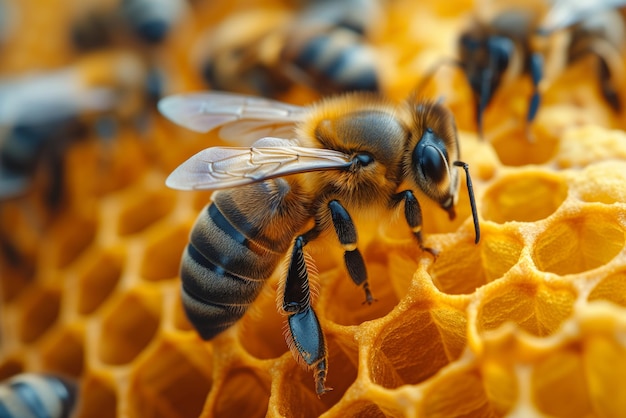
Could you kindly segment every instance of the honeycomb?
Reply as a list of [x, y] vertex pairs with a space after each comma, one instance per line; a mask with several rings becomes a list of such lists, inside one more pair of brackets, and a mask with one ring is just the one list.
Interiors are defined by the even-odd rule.
[[[53, 213], [42, 198], [47, 176], [41, 170], [34, 173], [35, 186], [23, 196], [0, 204], [0, 227], [5, 246], [1, 267], [0, 380], [21, 372], [53, 372], [78, 379], [81, 393], [75, 417], [440, 417], [554, 416], [625, 417], [626, 399], [623, 394], [626, 371], [626, 153], [625, 114], [614, 114], [600, 96], [590, 62], [582, 61], [565, 70], [546, 92], [529, 141], [523, 122], [530, 87], [523, 78], [507, 91], [499, 92], [485, 115], [485, 140], [475, 137], [470, 90], [457, 72], [444, 69], [423, 92], [443, 99], [456, 115], [461, 137], [462, 158], [471, 166], [482, 232], [481, 242], [475, 246], [468, 197], [461, 189], [456, 221], [422, 197], [426, 246], [440, 250], [436, 260], [419, 252], [400, 219], [385, 225], [359, 223], [359, 238], [377, 303], [367, 306], [343, 267], [339, 244], [313, 241], [309, 249], [318, 266], [320, 287], [315, 307], [328, 340], [330, 392], [317, 398], [311, 373], [298, 366], [283, 338], [284, 318], [276, 311], [276, 274], [241, 321], [209, 343], [201, 340], [186, 319], [180, 303], [179, 261], [194, 219], [211, 195], [206, 192], [177, 192], [164, 187], [165, 176], [185, 158], [219, 140], [215, 136], [195, 134], [174, 126], [153, 111], [146, 130], [123, 126], [110, 144], [93, 136], [70, 146], [65, 156], [64, 201]], [[383, 21], [371, 40], [385, 65], [381, 70], [384, 93], [400, 101], [438, 57], [454, 54], [454, 38], [475, 5], [469, 0], [449, 2], [396, 0], [386, 3]], [[78, 3], [60, 0], [11, 2], [18, 22], [2, 40], [2, 76], [71, 65], [79, 56], [67, 43], [67, 30]], [[188, 55], [189, 46], [223, 19], [260, 4], [252, 1], [214, 2], [197, 0], [157, 53], [167, 74], [169, 93], [205, 88]], [[306, 104], [316, 93], [295, 85], [283, 99]], [[292, 3], [265, 0], [262, 5], [283, 11], [296, 7]]]

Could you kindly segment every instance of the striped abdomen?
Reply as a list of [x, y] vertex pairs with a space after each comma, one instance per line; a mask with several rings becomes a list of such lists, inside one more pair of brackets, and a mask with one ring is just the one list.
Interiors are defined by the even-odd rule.
[[183, 255], [181, 270], [183, 306], [189, 319], [203, 339], [210, 339], [232, 325], [243, 316], [250, 304], [254, 301], [288, 249], [294, 237], [309, 217], [310, 202], [294, 190], [294, 186], [283, 179], [274, 179], [214, 194], [214, 202], [205, 207], [198, 217], [191, 234], [190, 241]]
[[65, 418], [69, 417], [75, 405], [76, 397], [76, 388], [74, 384], [64, 379], [51, 375], [24, 373], [14, 377], [0, 385], [0, 417], [7, 418]]

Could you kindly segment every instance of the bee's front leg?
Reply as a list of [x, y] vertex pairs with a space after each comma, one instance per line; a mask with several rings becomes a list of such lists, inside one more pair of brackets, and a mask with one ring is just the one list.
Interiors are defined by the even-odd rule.
[[392, 196], [391, 204], [393, 208], [404, 201], [404, 212], [405, 218], [414, 236], [418, 242], [419, 247], [424, 251], [428, 252], [436, 258], [438, 254], [438, 251], [432, 248], [423, 246], [422, 227], [422, 217], [421, 208], [417, 199], [411, 190], [405, 190]]
[[352, 279], [358, 286], [362, 285], [366, 298], [365, 303], [370, 304], [375, 301], [370, 291], [366, 267], [362, 256], [357, 247], [357, 235], [356, 228], [347, 210], [336, 200], [333, 200], [328, 203], [328, 207], [337, 236], [344, 249], [344, 261], [349, 274]]

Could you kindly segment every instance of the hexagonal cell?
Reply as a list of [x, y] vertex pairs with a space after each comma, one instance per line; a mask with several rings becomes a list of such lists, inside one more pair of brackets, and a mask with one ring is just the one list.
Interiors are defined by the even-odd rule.
[[621, 270], [602, 279], [594, 288], [588, 296], [588, 301], [602, 300], [609, 301], [621, 306], [626, 307], [626, 270]]
[[481, 247], [481, 255], [483, 267], [487, 281], [490, 282], [502, 277], [508, 271], [518, 262], [525, 244], [522, 238], [517, 233], [517, 231], [508, 229], [504, 227], [493, 228], [489, 225], [483, 224], [482, 230]]
[[528, 333], [538, 336], [550, 335], [557, 331], [563, 322], [572, 315], [577, 295], [574, 289], [568, 285], [560, 284], [549, 285], [545, 284], [537, 277], [532, 278], [524, 275], [520, 277], [515, 277], [505, 283], [497, 282], [499, 286], [490, 287], [485, 294], [478, 312], [478, 325], [479, 331], [493, 330], [507, 322], [513, 322]]
[[423, 397], [423, 402], [420, 406], [420, 416], [437, 417], [483, 417], [502, 416], [503, 412], [498, 412], [496, 407], [490, 402], [480, 371], [471, 369], [467, 370], [460, 370], [450, 373], [426, 386]]
[[[189, 353], [183, 350], [187, 348], [183, 343], [180, 348], [175, 342], [166, 341], [159, 344], [137, 367], [131, 376], [131, 391], [132, 395], [129, 399], [129, 417], [164, 417], [181, 418], [185, 417], [194, 418], [200, 416], [206, 398], [212, 386], [211, 377], [194, 363]], [[192, 348], [198, 352], [193, 355], [203, 359], [207, 355], [206, 351]], [[250, 394], [238, 387], [241, 395], [248, 399]]]
[[157, 331], [160, 320], [160, 297], [146, 297], [134, 292], [123, 296], [102, 318], [98, 348], [98, 355], [103, 362], [113, 365], [125, 364], [132, 361], [150, 342]]
[[583, 364], [590, 402], [594, 409], [593, 416], [620, 417], [626, 409], [626, 399], [623, 395], [623, 377], [626, 373], [626, 350], [621, 340], [612, 332], [606, 335], [587, 335], [583, 342]]
[[75, 377], [82, 375], [84, 364], [84, 349], [82, 336], [75, 331], [70, 329], [64, 329], [55, 333], [51, 338], [46, 340], [45, 346], [41, 348], [41, 353], [42, 363], [45, 369], [65, 375]]
[[394, 291], [393, 287], [389, 285], [389, 273], [386, 267], [378, 263], [370, 263], [366, 260], [370, 289], [377, 302], [370, 304], [365, 303], [365, 295], [362, 287], [356, 286], [343, 266], [320, 276], [320, 282], [324, 283], [320, 300], [324, 299], [323, 309], [325, 317], [332, 322], [343, 325], [358, 325], [365, 321], [383, 317], [391, 311], [397, 304], [399, 300]]
[[154, 191], [143, 191], [127, 198], [123, 201], [124, 206], [121, 211], [118, 220], [117, 231], [122, 236], [139, 233], [167, 215], [173, 209], [175, 202], [175, 195], [173, 191], [163, 188], [162, 190]]
[[77, 272], [78, 278], [78, 296], [77, 300], [79, 313], [85, 315], [93, 313], [109, 296], [116, 286], [122, 273], [124, 260], [121, 254], [105, 250], [95, 252], [93, 256], [89, 257]]
[[188, 241], [189, 232], [187, 228], [183, 226], [179, 226], [175, 228], [161, 228], [149, 237], [146, 243], [140, 269], [141, 277], [147, 280], [155, 281], [174, 278], [178, 276], [181, 257], [184, 249]]
[[[358, 370], [358, 346], [354, 339], [353, 329], [346, 327], [326, 326], [322, 323], [325, 330], [328, 354], [328, 371], [326, 385], [334, 390], [321, 396], [321, 400], [327, 408], [330, 408], [341, 400], [344, 394], [357, 378]], [[313, 391], [314, 385], [313, 372], [308, 370], [303, 374], [308, 375], [309, 379], [304, 381]]]
[[117, 395], [110, 383], [106, 382], [100, 378], [95, 376], [90, 375], [82, 379], [79, 391], [79, 400], [75, 414], [76, 418], [91, 418], [95, 417], [102, 418], [117, 418]]
[[74, 214], [70, 214], [58, 223], [50, 233], [50, 239], [52, 251], [52, 259], [53, 267], [61, 269], [66, 267], [80, 255], [93, 241], [96, 235], [97, 229], [97, 223], [95, 219], [89, 219], [82, 215]]
[[551, 134], [545, 129], [536, 127], [531, 131], [535, 138], [529, 138], [526, 128], [525, 121], [520, 121], [514, 126], [508, 126], [495, 132], [489, 132], [487, 133], [491, 139], [491, 143], [502, 164], [509, 166], [521, 166], [531, 164], [543, 164], [549, 161], [557, 154], [559, 142], [557, 137]]
[[223, 417], [225, 418], [238, 416], [245, 417], [266, 417], [270, 394], [270, 382], [268, 376], [262, 377], [248, 369], [237, 369], [229, 371], [225, 377], [215, 404], [210, 416], [218, 418]]
[[345, 405], [339, 410], [339, 414], [333, 415], [332, 416], [352, 417], [375, 418], [386, 418], [392, 416], [403, 416], [399, 411], [395, 414], [385, 414], [377, 404], [370, 400], [358, 400], [358, 401]]
[[532, 222], [546, 218], [556, 211], [566, 198], [568, 191], [567, 185], [563, 179], [552, 173], [533, 170], [525, 170], [501, 177], [498, 181], [488, 189], [481, 203], [480, 209], [484, 219], [498, 223], [503, 223], [511, 221]]
[[563, 275], [579, 273], [597, 268], [607, 263], [612, 259], [625, 247], [625, 234], [624, 230], [613, 216], [598, 210], [588, 210], [574, 216], [556, 221], [550, 225], [546, 229], [536, 240], [532, 255], [538, 269], [542, 271]]
[[286, 325], [286, 318], [279, 314], [276, 302], [276, 281], [267, 284], [255, 302], [251, 305], [246, 314], [236, 325], [238, 338], [241, 344], [246, 351], [253, 356], [259, 359], [269, 359], [279, 357], [289, 350], [286, 343], [283, 330]]
[[424, 381], [435, 374], [443, 367], [459, 357], [466, 344], [466, 326], [467, 320], [465, 312], [443, 304], [438, 304], [433, 301], [424, 301], [401, 313], [402, 320], [388, 323], [372, 345], [378, 349], [372, 351], [372, 356], [368, 361], [371, 377], [374, 382], [384, 387], [393, 389], [405, 384], [416, 384]]
[[553, 352], [534, 367], [531, 379], [532, 396], [539, 410], [547, 415], [556, 417], [591, 416], [595, 415], [588, 395], [588, 383], [585, 374], [585, 366], [581, 357], [580, 347], [570, 347], [566, 349]]
[[315, 393], [315, 385], [312, 372], [305, 370], [301, 367], [289, 356], [285, 356], [278, 364], [280, 371], [278, 376], [273, 377], [278, 380], [278, 389], [271, 392], [270, 407], [275, 416], [306, 418], [312, 418], [321, 416], [328, 408]]
[[588, 202], [598, 202], [607, 204], [611, 204], [619, 202], [626, 202], [626, 191], [624, 187], [626, 183], [626, 162], [622, 161], [608, 161], [603, 163], [593, 164], [585, 169], [581, 175], [577, 175], [574, 179], [574, 184], [578, 197], [582, 200]]
[[18, 336], [21, 341], [25, 343], [32, 343], [47, 331], [56, 321], [60, 311], [61, 305], [61, 296], [59, 290], [51, 288], [35, 287], [30, 289], [23, 299], [20, 301], [21, 307], [19, 314], [18, 325]]
[[448, 237], [449, 239], [445, 241], [443, 239], [439, 241], [442, 245], [438, 248], [439, 254], [428, 270], [433, 282], [438, 289], [444, 293], [451, 294], [471, 294], [479, 287], [487, 283], [487, 278], [483, 263], [483, 258], [481, 254], [481, 248], [482, 244], [478, 246], [472, 240], [466, 239], [460, 242], [458, 237]]

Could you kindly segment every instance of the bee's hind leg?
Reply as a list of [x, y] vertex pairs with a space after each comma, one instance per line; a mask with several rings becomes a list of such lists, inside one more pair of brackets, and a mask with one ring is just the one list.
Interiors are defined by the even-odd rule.
[[296, 357], [303, 362], [307, 367], [315, 369], [316, 391], [319, 395], [331, 390], [325, 386], [327, 370], [327, 353], [324, 335], [316, 314], [311, 306], [311, 293], [309, 285], [309, 275], [303, 251], [303, 247], [308, 241], [305, 235], [298, 236], [295, 240], [284, 286], [282, 308], [288, 315], [288, 330], [287, 338], [290, 348]]

